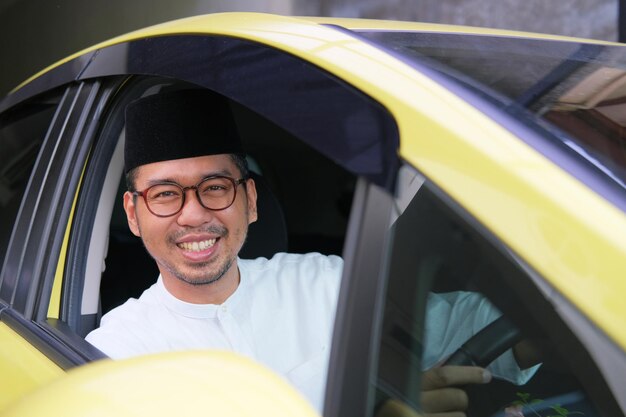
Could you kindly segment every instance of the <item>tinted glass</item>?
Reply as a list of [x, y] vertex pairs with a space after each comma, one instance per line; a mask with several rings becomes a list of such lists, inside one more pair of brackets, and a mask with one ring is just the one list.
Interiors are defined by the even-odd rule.
[[33, 166], [56, 109], [59, 97], [38, 98], [5, 113], [0, 116], [0, 257], [0, 266], [3, 262], [13, 227]]
[[[555, 308], [537, 289], [521, 264], [503, 248], [494, 246], [469, 224], [452, 212], [431, 190], [427, 181], [415, 195], [392, 227], [384, 311], [379, 342], [378, 370], [371, 387], [371, 405], [374, 415], [391, 402], [422, 411], [426, 404], [422, 401], [423, 377], [427, 371], [439, 367], [469, 340], [475, 345], [466, 344], [465, 349], [476, 365], [489, 366], [494, 378], [489, 384], [465, 386], [470, 402], [469, 416], [514, 416], [513, 411], [520, 411], [526, 416], [581, 415], [588, 416], [612, 416], [623, 415], [604, 379], [583, 347], [556, 313]], [[480, 339], [470, 339], [500, 318], [505, 318], [498, 329]]]
[[[380, 43], [410, 63], [433, 69], [495, 104], [519, 120], [526, 120], [548, 140], [562, 148], [562, 152], [575, 155], [579, 161], [622, 193], [626, 190], [626, 47], [595, 45], [571, 42], [458, 34], [402, 32], [361, 32], [363, 36]], [[563, 166], [564, 162], [551, 155], [553, 160]], [[586, 182], [598, 191], [598, 187]]]

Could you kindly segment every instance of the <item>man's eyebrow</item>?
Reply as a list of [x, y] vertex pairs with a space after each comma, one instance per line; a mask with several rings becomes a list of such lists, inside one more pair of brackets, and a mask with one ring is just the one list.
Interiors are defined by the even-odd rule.
[[232, 177], [235, 175], [227, 168], [224, 169], [210, 172], [211, 173], [205, 173], [201, 178], [205, 178], [213, 176], [228, 176]]
[[[218, 170], [205, 173], [197, 179], [196, 183], [206, 178], [214, 176], [226, 176], [233, 177], [233, 173], [228, 169], [224, 169], [222, 170]], [[163, 178], [155, 178], [147, 180], [147, 187], [160, 184], [167, 183], [173, 183], [177, 184], [182, 185], [178, 180], [168, 177]]]
[[178, 184], [178, 181], [174, 180], [176, 179], [168, 178], [156, 178], [158, 179], [153, 179], [147, 180], [147, 187], [149, 187], [155, 185], [166, 183], [173, 183]]

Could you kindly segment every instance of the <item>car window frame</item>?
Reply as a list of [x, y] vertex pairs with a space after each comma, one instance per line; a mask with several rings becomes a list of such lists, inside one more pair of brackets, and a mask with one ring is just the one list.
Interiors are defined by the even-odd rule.
[[[400, 174], [398, 192], [395, 197], [392, 223], [401, 214], [414, 195], [414, 191], [410, 191], [408, 196], [402, 189], [402, 185], [407, 183], [400, 178], [404, 170], [408, 169], [416, 178], [420, 178], [418, 188], [424, 187], [435, 199], [436, 204], [453, 218], [467, 227], [467, 231], [477, 238], [483, 245], [489, 247], [498, 253], [497, 264], [502, 265], [506, 262], [505, 269], [517, 268], [527, 276], [526, 280], [515, 279], [521, 272], [504, 275], [503, 280], [508, 287], [527, 298], [534, 307], [535, 320], [541, 324], [546, 332], [554, 331], [568, 348], [567, 354], [577, 366], [571, 368], [572, 373], [577, 377], [585, 389], [586, 393], [607, 416], [624, 415], [624, 400], [620, 394], [622, 386], [619, 377], [624, 374], [624, 353], [582, 314], [544, 278], [513, 251], [492, 232], [447, 193], [409, 164], [405, 163]], [[376, 317], [375, 333], [370, 336], [375, 347], [369, 349], [375, 357], [379, 356], [386, 289], [392, 269], [391, 265], [394, 237], [391, 231], [387, 237], [384, 257], [387, 261], [385, 270], [380, 273], [380, 293], [375, 305], [379, 313]], [[363, 415], [374, 409], [377, 398], [370, 386], [368, 399], [362, 402], [369, 404], [370, 408]], [[373, 359], [375, 364], [366, 381], [373, 381], [376, 377], [377, 359]], [[406, 241], [399, 247], [406, 247]]]
[[389, 220], [392, 216], [394, 200], [391, 193], [360, 177], [353, 202], [343, 255], [345, 260], [332, 340], [333, 344], [330, 357], [328, 378], [323, 416], [328, 417], [351, 416], [367, 416], [369, 386], [368, 382], [375, 367], [376, 348], [372, 338], [377, 333], [379, 324], [377, 318], [382, 314], [383, 302], [381, 295], [383, 282], [381, 278], [385, 264], [385, 248], [387, 241], [380, 236], [387, 236]]

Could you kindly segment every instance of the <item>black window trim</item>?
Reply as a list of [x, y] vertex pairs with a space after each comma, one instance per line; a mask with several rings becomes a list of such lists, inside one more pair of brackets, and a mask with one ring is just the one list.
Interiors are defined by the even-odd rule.
[[382, 286], [385, 282], [381, 278], [385, 262], [384, 253], [386, 242], [382, 237], [387, 235], [388, 225], [393, 212], [394, 200], [388, 192], [360, 177], [359, 179], [352, 206], [343, 253], [344, 267], [333, 336], [333, 344], [330, 357], [323, 416], [328, 417], [365, 417], [369, 408], [368, 399], [370, 377], [375, 366], [377, 350], [373, 337], [377, 334], [378, 318], [382, 315]]

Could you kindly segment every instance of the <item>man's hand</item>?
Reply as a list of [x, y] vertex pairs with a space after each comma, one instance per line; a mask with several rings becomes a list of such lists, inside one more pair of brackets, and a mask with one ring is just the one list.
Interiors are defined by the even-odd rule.
[[492, 377], [490, 372], [480, 367], [458, 366], [442, 366], [428, 370], [423, 374], [422, 383], [421, 405], [423, 410], [427, 416], [448, 417], [464, 417], [469, 402], [467, 394], [461, 387], [471, 384], [484, 384], [490, 382]]

